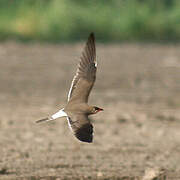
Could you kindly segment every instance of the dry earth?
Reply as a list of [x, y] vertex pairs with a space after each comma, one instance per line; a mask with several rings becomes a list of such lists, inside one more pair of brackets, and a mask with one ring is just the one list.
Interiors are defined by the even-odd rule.
[[0, 153], [0, 179], [5, 180], [19, 179], [22, 180], [39, 180], [92, 179], [104, 180], [110, 179], [114, 180], [137, 179], [149, 180], [161, 179], [176, 180], [180, 179], [180, 45], [169, 45], [143, 44], [97, 45], [98, 59], [98, 70], [96, 83], [90, 97], [90, 103], [104, 108], [106, 110], [92, 117], [95, 131], [93, 144], [81, 143], [74, 138], [68, 128], [66, 120], [62, 119], [52, 122], [40, 124], [36, 124], [35, 121], [57, 111], [61, 107], [66, 103], [66, 98], [71, 81], [75, 71], [79, 56], [83, 46], [82, 44], [64, 45], [21, 44], [10, 42], [0, 43]]

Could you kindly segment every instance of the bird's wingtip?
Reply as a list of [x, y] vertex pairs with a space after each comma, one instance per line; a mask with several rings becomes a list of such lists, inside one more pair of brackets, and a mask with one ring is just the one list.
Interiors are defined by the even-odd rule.
[[91, 32], [89, 36], [89, 37], [94, 39], [95, 37], [95, 36], [94, 32]]

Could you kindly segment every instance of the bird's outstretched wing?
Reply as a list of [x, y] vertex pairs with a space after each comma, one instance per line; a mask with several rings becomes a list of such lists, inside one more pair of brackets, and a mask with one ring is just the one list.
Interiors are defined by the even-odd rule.
[[71, 130], [75, 136], [75, 137], [81, 141], [91, 143], [93, 140], [93, 127], [89, 120], [87, 115], [83, 114], [78, 114], [80, 115], [74, 115], [70, 117], [67, 117], [68, 123]]
[[94, 35], [92, 32], [89, 37], [85, 47], [82, 53], [78, 67], [78, 68], [72, 82], [70, 90], [68, 96], [68, 101], [74, 101], [83, 102], [87, 102], [91, 90], [94, 84], [96, 77], [96, 64], [97, 66], [96, 58], [95, 39]]

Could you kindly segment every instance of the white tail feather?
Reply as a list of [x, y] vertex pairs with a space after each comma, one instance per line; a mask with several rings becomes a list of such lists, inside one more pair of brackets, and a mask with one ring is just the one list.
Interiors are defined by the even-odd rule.
[[62, 117], [67, 117], [67, 115], [64, 111], [64, 108], [60, 110], [56, 113], [51, 116], [52, 120]]
[[60, 110], [54, 114], [50, 117], [45, 118], [40, 120], [37, 120], [36, 123], [43, 122], [51, 121], [61, 117], [67, 117], [67, 115], [64, 111], [64, 108]]

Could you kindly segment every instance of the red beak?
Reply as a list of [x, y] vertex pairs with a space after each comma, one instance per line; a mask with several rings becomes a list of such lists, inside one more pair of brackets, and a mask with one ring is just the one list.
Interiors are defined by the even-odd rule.
[[104, 110], [100, 108], [99, 107], [98, 112], [100, 111], [104, 111]]

